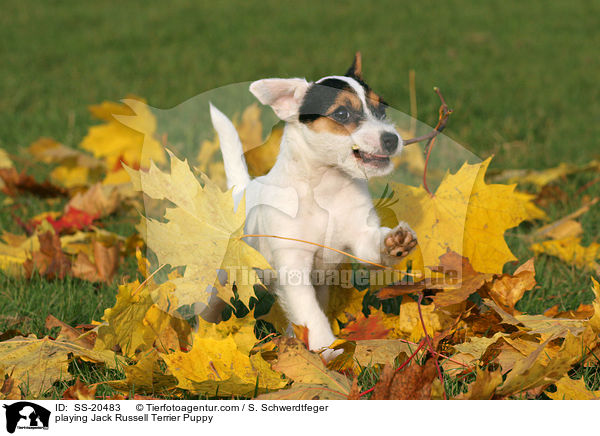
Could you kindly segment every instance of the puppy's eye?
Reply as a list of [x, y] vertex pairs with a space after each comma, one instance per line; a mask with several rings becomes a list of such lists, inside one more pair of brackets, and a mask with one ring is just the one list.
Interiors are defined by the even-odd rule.
[[343, 123], [348, 121], [350, 117], [350, 114], [347, 108], [343, 106], [339, 106], [333, 113], [332, 116], [337, 122]]

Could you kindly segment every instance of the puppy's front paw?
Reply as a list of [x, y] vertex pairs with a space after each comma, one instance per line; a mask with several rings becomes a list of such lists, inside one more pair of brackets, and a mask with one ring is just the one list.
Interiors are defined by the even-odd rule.
[[405, 223], [401, 223], [386, 236], [384, 240], [384, 253], [389, 256], [402, 257], [406, 256], [414, 249], [417, 244], [417, 237], [414, 231]]

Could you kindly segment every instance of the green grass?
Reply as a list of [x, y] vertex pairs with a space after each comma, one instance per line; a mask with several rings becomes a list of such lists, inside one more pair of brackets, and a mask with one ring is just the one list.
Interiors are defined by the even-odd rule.
[[[269, 0], [258, 2], [209, 2], [175, 1], [167, 3], [131, 2], [20, 1], [4, 2], [0, 22], [0, 146], [16, 156], [19, 169], [30, 164], [21, 150], [42, 135], [51, 137], [75, 147], [93, 122], [86, 106], [105, 100], [117, 100], [131, 93], [145, 97], [151, 106], [168, 109], [196, 95], [220, 86], [262, 78], [303, 76], [311, 80], [326, 75], [344, 73], [357, 49], [362, 52], [366, 80], [395, 108], [409, 113], [408, 71], [414, 68], [420, 121], [435, 124], [438, 102], [431, 89], [437, 84], [454, 110], [445, 134], [483, 158], [495, 153], [493, 168], [544, 168], [563, 162], [584, 163], [598, 156], [600, 89], [597, 85], [600, 3], [581, 0], [557, 2], [507, 0], [483, 2], [460, 0], [413, 2], [307, 2], [292, 5]], [[50, 313], [70, 324], [88, 323], [113, 304], [117, 286], [95, 285], [74, 278], [48, 282], [35, 277], [23, 281], [0, 276], [0, 332], [14, 327], [26, 333], [47, 334], [43, 320]], [[535, 260], [540, 288], [526, 294], [518, 308], [536, 314], [557, 303], [562, 311], [590, 301], [590, 273], [544, 256]], [[582, 192], [577, 192], [598, 174], [581, 174], [559, 182], [568, 199], [550, 205], [550, 219], [557, 219], [580, 207], [583, 196], [600, 196], [600, 183]], [[10, 206], [0, 193], [0, 231], [20, 232], [15, 216], [25, 221], [48, 208], [46, 203], [32, 197], [20, 197]], [[524, 226], [507, 233], [508, 243], [521, 261], [531, 256], [526, 239], [528, 228]], [[596, 206], [582, 218], [585, 245], [596, 240], [600, 231], [600, 206]], [[124, 235], [130, 234], [135, 220], [127, 216], [126, 223], [108, 219], [105, 226]], [[134, 264], [124, 265], [116, 281], [135, 274]], [[93, 380], [110, 379], [87, 370], [79, 371]], [[59, 211], [64, 203], [58, 202], [51, 209]], [[45, 173], [34, 167], [37, 177]]]
[[70, 325], [88, 324], [93, 320], [99, 320], [105, 309], [115, 304], [116, 286], [112, 285], [97, 284], [69, 277], [61, 280], [49, 281], [41, 278], [36, 275], [30, 280], [15, 279], [4, 277], [0, 280], [1, 285], [0, 296], [3, 302], [3, 306], [0, 312], [0, 331], [9, 328], [15, 328], [20, 330], [24, 333], [35, 333], [39, 338], [49, 332], [44, 326], [47, 315], [51, 314]]
[[[590, 304], [593, 299], [591, 276], [595, 275], [591, 270], [578, 268], [553, 257], [543, 255], [537, 257], [535, 262], [536, 272], [536, 278], [540, 287], [526, 293], [517, 306], [519, 310], [532, 313], [538, 313], [558, 303], [560, 311], [576, 309], [581, 303]], [[595, 183], [585, 190], [581, 191], [588, 183], [594, 181], [599, 174], [578, 174], [556, 184], [566, 195], [567, 201], [563, 202], [559, 201], [552, 203], [546, 208], [551, 222], [555, 221], [580, 208], [584, 201], [584, 197], [591, 198], [600, 197], [600, 183]], [[534, 256], [528, 246], [531, 241], [526, 235], [532, 230], [530, 224], [525, 224], [520, 227], [507, 232], [506, 237], [508, 243], [514, 253], [521, 261]], [[591, 210], [579, 219], [583, 227], [582, 244], [586, 246], [593, 242], [598, 242], [598, 236], [600, 232], [600, 207], [596, 204]], [[514, 271], [514, 265], [507, 268]]]
[[37, 2], [27, 0], [5, 3], [0, 21], [0, 44], [3, 61], [0, 67], [0, 145], [13, 151], [44, 134], [73, 145], [80, 140], [90, 122], [85, 106], [107, 99], [119, 99], [130, 93], [144, 96], [153, 107], [168, 108], [202, 92], [227, 84], [267, 77], [304, 76], [311, 79], [347, 70], [355, 50], [362, 50], [366, 79], [393, 107], [409, 112], [408, 70], [415, 69], [421, 120], [433, 124], [438, 103], [431, 89], [437, 84], [456, 111], [447, 130], [448, 135], [481, 155], [497, 154], [496, 165], [515, 167], [542, 167], [565, 161], [584, 162], [597, 154], [597, 120], [600, 113], [600, 88], [596, 85], [600, 59], [596, 54], [600, 41], [596, 18], [600, 13], [600, 3], [578, 0], [570, 2], [518, 1], [473, 2], [462, 0], [411, 2], [401, 5], [389, 0], [368, 6], [361, 2], [304, 2], [300, 7], [270, 0], [258, 2], [207, 2], [175, 1], [167, 5], [159, 3], [106, 1], [92, 4], [72, 1]]

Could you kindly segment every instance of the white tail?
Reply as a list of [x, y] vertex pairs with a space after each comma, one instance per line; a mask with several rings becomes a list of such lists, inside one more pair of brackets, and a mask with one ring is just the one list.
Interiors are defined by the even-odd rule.
[[243, 148], [238, 134], [233, 124], [226, 115], [225, 115], [210, 103], [210, 110], [211, 120], [219, 138], [227, 181], [227, 185], [229, 189], [233, 188], [234, 198], [245, 189], [250, 182], [250, 178], [244, 156]]

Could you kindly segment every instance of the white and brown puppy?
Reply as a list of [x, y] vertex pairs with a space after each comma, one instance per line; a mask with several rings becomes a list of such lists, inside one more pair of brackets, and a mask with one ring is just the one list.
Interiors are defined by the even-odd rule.
[[[229, 188], [233, 188], [236, 205], [245, 193], [247, 216], [245, 230], [246, 234], [266, 234], [308, 241], [351, 253], [370, 262], [392, 264], [410, 252], [416, 245], [416, 236], [405, 222], [392, 229], [382, 227], [373, 207], [367, 184], [367, 178], [389, 174], [393, 168], [391, 157], [401, 152], [402, 142], [393, 124], [386, 119], [386, 105], [363, 80], [361, 72], [361, 59], [358, 53], [346, 76], [329, 76], [312, 83], [300, 78], [284, 79], [277, 78], [260, 80], [251, 84], [250, 90], [261, 103], [271, 106], [277, 115], [286, 123], [276, 164], [267, 175], [250, 180], [239, 138], [229, 119], [211, 105], [212, 122], [219, 136]], [[324, 311], [328, 300], [328, 286], [314, 281], [314, 272], [328, 270], [345, 259], [342, 254], [313, 245], [282, 239], [257, 237], [248, 239], [248, 243], [261, 252], [276, 272], [276, 279], [270, 286], [291, 323], [308, 327], [310, 349], [317, 350], [328, 347], [335, 339]], [[323, 357], [332, 358], [333, 350], [326, 350]]]

